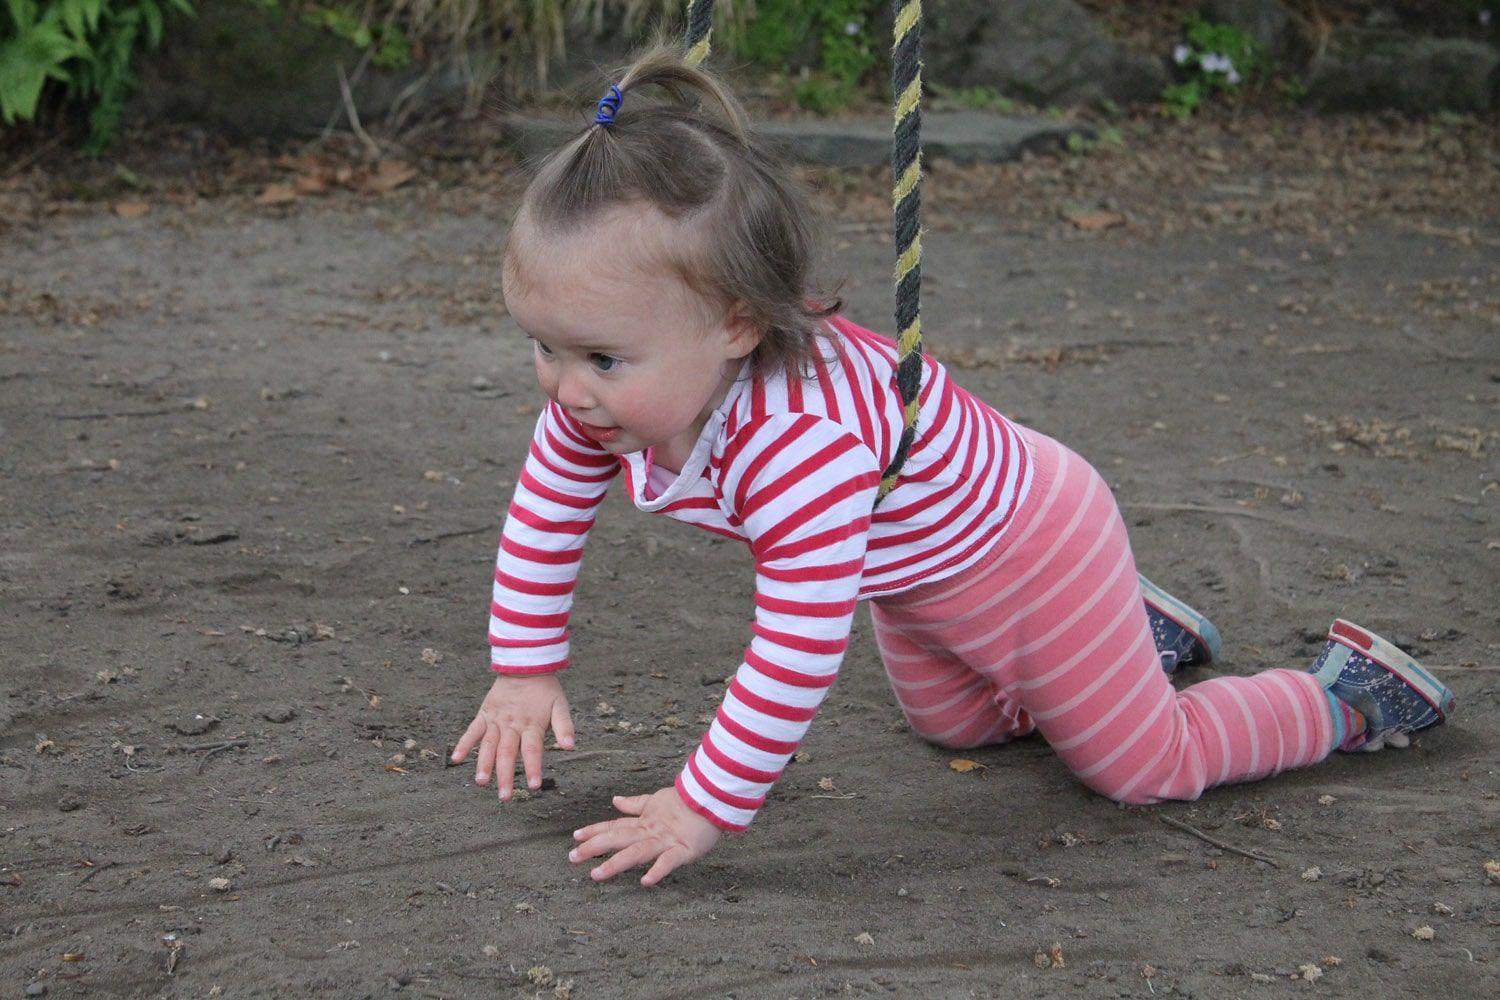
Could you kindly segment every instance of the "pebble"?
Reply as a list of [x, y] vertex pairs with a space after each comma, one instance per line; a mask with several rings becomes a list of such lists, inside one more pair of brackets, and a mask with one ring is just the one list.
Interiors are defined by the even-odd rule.
[[80, 809], [83, 805], [83, 800], [74, 795], [69, 794], [63, 796], [59, 799], [57, 804], [58, 808], [61, 812], [71, 812]]
[[228, 864], [233, 858], [233, 852], [230, 847], [224, 846], [219, 849], [215, 856], [216, 863], [221, 865]]
[[289, 705], [278, 705], [266, 709], [261, 712], [262, 719], [274, 723], [287, 723], [298, 717], [295, 708]]
[[198, 714], [194, 714], [179, 718], [171, 723], [170, 727], [180, 734], [187, 735], [200, 735], [208, 731], [220, 721], [215, 718]]
[[35, 997], [45, 995], [47, 991], [47, 985], [39, 981], [34, 981], [27, 986], [25, 990], [25, 995], [29, 997]]

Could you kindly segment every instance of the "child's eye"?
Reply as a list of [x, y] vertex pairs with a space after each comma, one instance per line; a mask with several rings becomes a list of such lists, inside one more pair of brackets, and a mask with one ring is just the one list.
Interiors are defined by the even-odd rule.
[[542, 354], [546, 356], [552, 356], [552, 351], [546, 345], [534, 338], [528, 338], [532, 340], [537, 350]]
[[618, 359], [601, 353], [592, 353], [589, 357], [590, 362], [601, 372], [607, 372], [612, 370], [620, 363]]

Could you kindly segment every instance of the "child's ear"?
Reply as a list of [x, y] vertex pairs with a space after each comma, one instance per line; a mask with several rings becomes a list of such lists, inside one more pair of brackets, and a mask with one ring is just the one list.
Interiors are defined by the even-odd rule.
[[763, 338], [765, 332], [763, 326], [753, 315], [746, 302], [738, 301], [731, 307], [726, 323], [726, 330], [728, 337], [727, 346], [733, 359], [739, 359], [750, 356]]

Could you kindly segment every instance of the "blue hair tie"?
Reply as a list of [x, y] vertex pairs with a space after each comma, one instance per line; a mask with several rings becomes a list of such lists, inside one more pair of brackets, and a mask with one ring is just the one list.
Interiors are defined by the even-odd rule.
[[618, 86], [611, 85], [607, 94], [597, 102], [596, 125], [607, 126], [612, 125], [615, 120], [615, 116], [621, 105], [623, 98], [622, 92]]

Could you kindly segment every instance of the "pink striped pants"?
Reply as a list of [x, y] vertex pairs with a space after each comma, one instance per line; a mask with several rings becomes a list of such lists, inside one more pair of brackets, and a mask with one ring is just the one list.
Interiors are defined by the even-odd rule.
[[901, 709], [917, 733], [930, 742], [955, 749], [1000, 743], [1038, 730], [1087, 786], [1117, 801], [1144, 804], [1170, 799], [1192, 800], [1212, 785], [1257, 779], [1322, 760], [1333, 748], [1334, 728], [1328, 700], [1311, 673], [1276, 669], [1248, 677], [1218, 677], [1176, 692], [1163, 671], [1150, 632], [1124, 523], [1108, 487], [1092, 466], [1064, 446], [1036, 431], [1023, 430], [1036, 458], [1034, 485], [1011, 526], [985, 561], [953, 577], [870, 602], [877, 641]]

